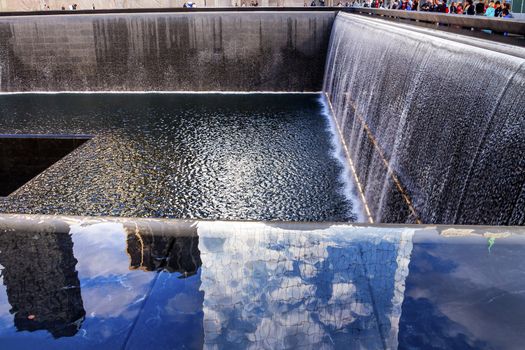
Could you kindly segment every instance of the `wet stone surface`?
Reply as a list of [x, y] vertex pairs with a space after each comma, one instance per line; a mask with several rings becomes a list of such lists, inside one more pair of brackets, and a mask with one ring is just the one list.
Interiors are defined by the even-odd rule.
[[0, 212], [109, 216], [226, 219], [333, 221], [353, 221], [352, 206], [341, 193], [342, 185], [340, 181], [341, 167], [334, 157], [328, 125], [316, 95], [245, 94], [241, 95], [221, 94], [69, 94], [47, 95], [0, 95], [0, 134], [90, 134], [94, 137], [7, 198], [0, 198]]

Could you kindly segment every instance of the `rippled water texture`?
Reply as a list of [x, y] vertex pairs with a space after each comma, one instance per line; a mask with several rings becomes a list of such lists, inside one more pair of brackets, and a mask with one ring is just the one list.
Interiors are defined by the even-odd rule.
[[0, 200], [0, 212], [13, 212], [55, 214], [227, 219], [280, 220], [355, 220], [350, 204], [341, 193], [342, 185], [339, 178], [341, 166], [332, 156], [331, 135], [317, 95], [247, 94], [243, 95], [217, 94], [180, 95], [174, 94], [76, 94], [41, 95], [0, 95], [0, 133], [55, 134], [91, 134], [96, 136], [9, 197]]

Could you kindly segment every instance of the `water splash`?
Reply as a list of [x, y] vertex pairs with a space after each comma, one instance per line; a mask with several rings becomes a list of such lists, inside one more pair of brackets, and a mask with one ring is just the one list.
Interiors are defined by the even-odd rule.
[[328, 127], [327, 129], [331, 135], [332, 153], [332, 157], [337, 160], [341, 167], [341, 172], [338, 180], [342, 183], [341, 193], [352, 205], [349, 216], [357, 215], [357, 222], [367, 222], [374, 223], [366, 204], [364, 196], [360, 197], [360, 185], [355, 181], [359, 180], [355, 176], [355, 171], [352, 170], [351, 161], [345, 154], [344, 148], [337, 125], [331, 112], [329, 107], [329, 103], [324, 95], [319, 97], [319, 102], [322, 107], [322, 115], [326, 118]]

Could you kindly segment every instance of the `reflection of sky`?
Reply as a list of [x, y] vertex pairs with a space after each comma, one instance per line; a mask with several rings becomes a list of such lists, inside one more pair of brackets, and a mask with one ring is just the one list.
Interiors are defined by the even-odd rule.
[[201, 258], [203, 262], [201, 290], [205, 292], [204, 315], [205, 348], [276, 348], [305, 346], [322, 348], [345, 347], [382, 348], [384, 341], [395, 348], [397, 341], [397, 327], [411, 247], [411, 233], [405, 233], [369, 230], [369, 234], [353, 236], [350, 228], [340, 230], [336, 227], [317, 231], [289, 231], [256, 223], [214, 224], [200, 223], [199, 230]]
[[[126, 242], [127, 236], [122, 224], [114, 223], [102, 223], [88, 226], [75, 225], [71, 226], [70, 232], [73, 236], [74, 246], [74, 254], [78, 261], [77, 268], [79, 275], [85, 278], [95, 278], [101, 276], [113, 275], [129, 273], [129, 259], [126, 254]], [[96, 254], [96, 259], [92, 258]]]
[[[63, 337], [55, 339], [45, 330], [30, 332], [17, 332], [13, 322], [13, 316], [9, 311], [11, 307], [8, 302], [6, 288], [2, 283], [0, 287], [0, 349], [8, 348], [31, 349], [39, 348], [70, 349], [114, 348], [141, 349], [155, 344], [154, 348], [169, 348], [173, 346], [198, 348], [202, 346], [202, 303], [203, 295], [199, 292], [200, 280], [200, 272], [188, 278], [181, 278], [180, 273], [156, 272], [129, 269], [130, 259], [127, 253], [127, 233], [121, 224], [111, 223], [100, 223], [91, 225], [74, 225], [70, 228], [73, 244], [73, 254], [77, 260], [76, 269], [80, 283], [82, 301], [86, 314], [79, 331], [73, 337]], [[165, 336], [171, 332], [179, 333], [176, 339]], [[142, 344], [146, 339], [148, 344]], [[55, 254], [61, 253], [58, 249]]]
[[431, 243], [414, 245], [400, 327], [400, 343], [406, 347], [445, 349], [522, 349], [524, 337], [523, 333], [525, 316], [525, 246], [525, 236], [521, 240], [521, 245], [516, 237], [514, 242], [509, 242], [505, 239], [498, 240], [489, 254], [487, 246], [487, 239], [482, 237], [469, 237], [468, 242], [460, 238], [442, 239], [441, 244]]
[[114, 223], [102, 223], [83, 227], [78, 225], [71, 227], [74, 245], [74, 254], [78, 261], [77, 269], [81, 283], [81, 291], [86, 313], [86, 319], [82, 330], [84, 339], [102, 343], [110, 339], [113, 344], [118, 340], [122, 342], [128, 334], [132, 321], [137, 315], [156, 275], [135, 271], [129, 269], [129, 258], [126, 252], [127, 235], [122, 225]]
[[4, 328], [12, 326], [12, 316], [10, 313], [11, 306], [8, 301], [6, 289], [1, 272], [4, 268], [1, 264], [0, 266], [0, 328]]
[[48, 330], [16, 332], [3, 280], [0, 275], [0, 349], [88, 349], [97, 348], [106, 349], [227, 348], [342, 348], [404, 348], [475, 349], [479, 348], [520, 349], [523, 338], [523, 321], [525, 317], [525, 244], [510, 244], [506, 239], [497, 240], [489, 254], [486, 238], [472, 237], [468, 239], [436, 237], [430, 243], [417, 239], [413, 246], [411, 229], [389, 228], [360, 228], [342, 225], [326, 226], [317, 230], [291, 230], [278, 224], [201, 222], [198, 226], [200, 256], [203, 264], [195, 275], [185, 278], [179, 273], [130, 270], [126, 247], [128, 235], [121, 224], [103, 223], [87, 226], [71, 226], [74, 253], [86, 315], [76, 336], [53, 339]]
[[122, 225], [109, 223], [102, 223], [88, 226], [75, 225], [71, 227], [74, 257], [78, 260], [76, 268], [80, 282], [82, 300], [86, 315], [78, 332], [72, 337], [63, 337], [55, 339], [45, 330], [30, 332], [17, 332], [13, 324], [13, 316], [9, 312], [10, 306], [7, 299], [6, 287], [0, 283], [0, 340], [1, 348], [35, 349], [40, 348], [67, 349], [74, 349], [91, 348], [99, 346], [106, 348], [120, 348], [127, 337], [133, 320], [137, 316], [143, 301], [157, 275], [129, 270], [129, 259], [126, 253], [126, 234]]

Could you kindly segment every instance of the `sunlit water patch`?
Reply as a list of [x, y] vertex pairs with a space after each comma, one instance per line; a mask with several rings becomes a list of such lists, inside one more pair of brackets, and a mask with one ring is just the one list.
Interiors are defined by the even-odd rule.
[[333, 138], [317, 94], [22, 94], [0, 96], [0, 134], [71, 134], [94, 135], [92, 139], [7, 198], [0, 200], [0, 211], [7, 212], [183, 218], [329, 221], [353, 221], [357, 219], [346, 178], [340, 158], [335, 157]]

